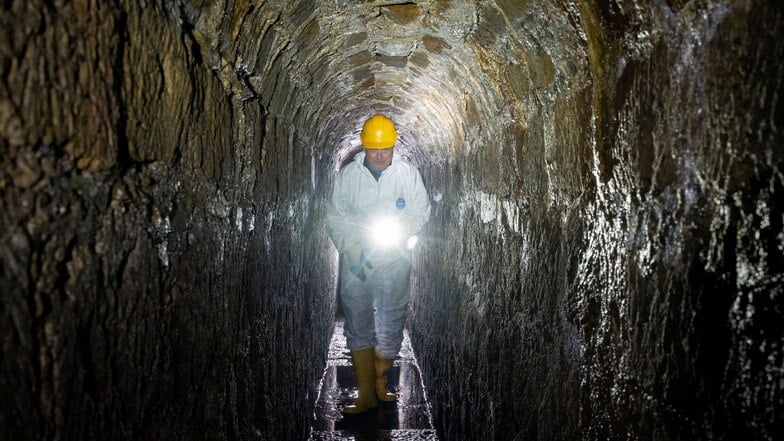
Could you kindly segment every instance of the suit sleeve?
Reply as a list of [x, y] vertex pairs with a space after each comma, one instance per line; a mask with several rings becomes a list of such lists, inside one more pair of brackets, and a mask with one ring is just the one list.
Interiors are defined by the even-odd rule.
[[413, 172], [411, 177], [410, 186], [410, 210], [407, 210], [406, 217], [408, 224], [408, 234], [413, 235], [418, 234], [429, 220], [431, 209], [430, 201], [419, 172], [412, 167]]
[[356, 228], [356, 220], [351, 205], [352, 198], [350, 193], [353, 189], [350, 186], [346, 174], [341, 172], [337, 176], [330, 199], [327, 206], [326, 218], [328, 233], [335, 246], [339, 252], [343, 252], [346, 247], [360, 240], [358, 228]]

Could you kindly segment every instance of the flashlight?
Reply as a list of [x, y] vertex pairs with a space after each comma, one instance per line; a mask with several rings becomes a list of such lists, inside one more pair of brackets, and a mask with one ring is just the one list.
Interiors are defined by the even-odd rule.
[[[401, 244], [403, 238], [405, 237], [402, 223], [396, 217], [379, 217], [372, 221], [368, 229], [370, 240], [380, 249], [387, 250]], [[415, 234], [407, 237], [405, 244], [405, 249], [412, 250], [418, 244], [418, 238]]]
[[399, 243], [403, 235], [403, 230], [399, 221], [391, 217], [380, 217], [371, 222], [369, 229], [369, 234], [371, 239], [375, 245], [382, 249], [390, 249]]

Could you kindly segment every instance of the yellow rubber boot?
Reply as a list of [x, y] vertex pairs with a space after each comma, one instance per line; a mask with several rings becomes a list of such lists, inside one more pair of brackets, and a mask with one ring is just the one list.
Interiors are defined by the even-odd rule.
[[386, 371], [392, 366], [392, 360], [383, 359], [377, 351], [374, 351], [375, 365], [375, 394], [378, 400], [385, 402], [395, 402], [397, 399], [396, 395], [389, 392], [387, 388], [387, 379], [385, 375]]
[[374, 348], [368, 348], [366, 349], [352, 351], [352, 361], [355, 374], [358, 392], [358, 396], [355, 405], [347, 406], [343, 408], [342, 413], [346, 415], [354, 415], [362, 413], [377, 406], [376, 394], [374, 392], [374, 386], [376, 378], [376, 372], [374, 368], [375, 355], [374, 354]]

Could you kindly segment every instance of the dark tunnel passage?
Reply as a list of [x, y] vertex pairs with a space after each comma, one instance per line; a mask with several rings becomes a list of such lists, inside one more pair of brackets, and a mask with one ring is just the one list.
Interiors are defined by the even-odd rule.
[[420, 169], [434, 210], [415, 254], [408, 329], [441, 440], [775, 440], [784, 432], [784, 136], [784, 8], [779, 1], [618, 0], [496, 1], [4, 0], [0, 6], [0, 292], [0, 435], [9, 440], [304, 440], [309, 436], [318, 383], [324, 369], [336, 311], [337, 254], [323, 227], [326, 201], [340, 163], [361, 146], [356, 137], [366, 117], [382, 111], [395, 119], [401, 136], [395, 151]]

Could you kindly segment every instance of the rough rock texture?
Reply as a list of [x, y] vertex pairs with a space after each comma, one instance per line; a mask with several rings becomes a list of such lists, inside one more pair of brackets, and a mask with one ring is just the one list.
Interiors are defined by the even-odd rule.
[[[436, 209], [430, 240], [420, 259], [412, 328], [438, 422], [446, 439], [550, 440], [555, 439], [649, 439], [654, 440], [775, 439], [784, 427], [784, 260], [782, 146], [782, 7], [741, 2], [668, 4], [624, 3], [514, 6], [499, 4], [478, 8], [479, 23], [464, 45], [473, 49], [486, 75], [514, 80], [498, 81], [497, 100], [508, 100], [509, 115], [479, 110], [493, 120], [474, 129], [503, 128], [460, 142], [444, 168], [425, 166], [433, 193], [444, 195]], [[525, 57], [514, 57], [516, 44], [524, 46]], [[510, 25], [503, 32], [494, 21]]]
[[3, 2], [0, 44], [0, 132], [2, 248], [0, 331], [2, 354], [0, 366], [0, 439], [138, 440], [225, 439], [304, 439], [329, 339], [334, 308], [334, 256], [321, 225], [325, 189], [312, 187], [309, 176], [294, 175], [291, 169], [310, 169], [308, 154], [293, 155], [280, 120], [234, 76], [217, 72], [207, 63], [190, 24], [192, 8], [127, 2], [11, 2]]
[[722, 1], [291, 1], [8, 1], [0, 4], [0, 257], [0, 432], [8, 439], [305, 439], [335, 307], [336, 256], [323, 231], [323, 207], [337, 168], [359, 146], [356, 137], [364, 118], [378, 111], [393, 115], [401, 133], [398, 151], [420, 167], [434, 203], [433, 218], [416, 256], [410, 328], [441, 437], [446, 440], [771, 439], [784, 431], [784, 105], [782, 101], [784, 9], [778, 2]]

